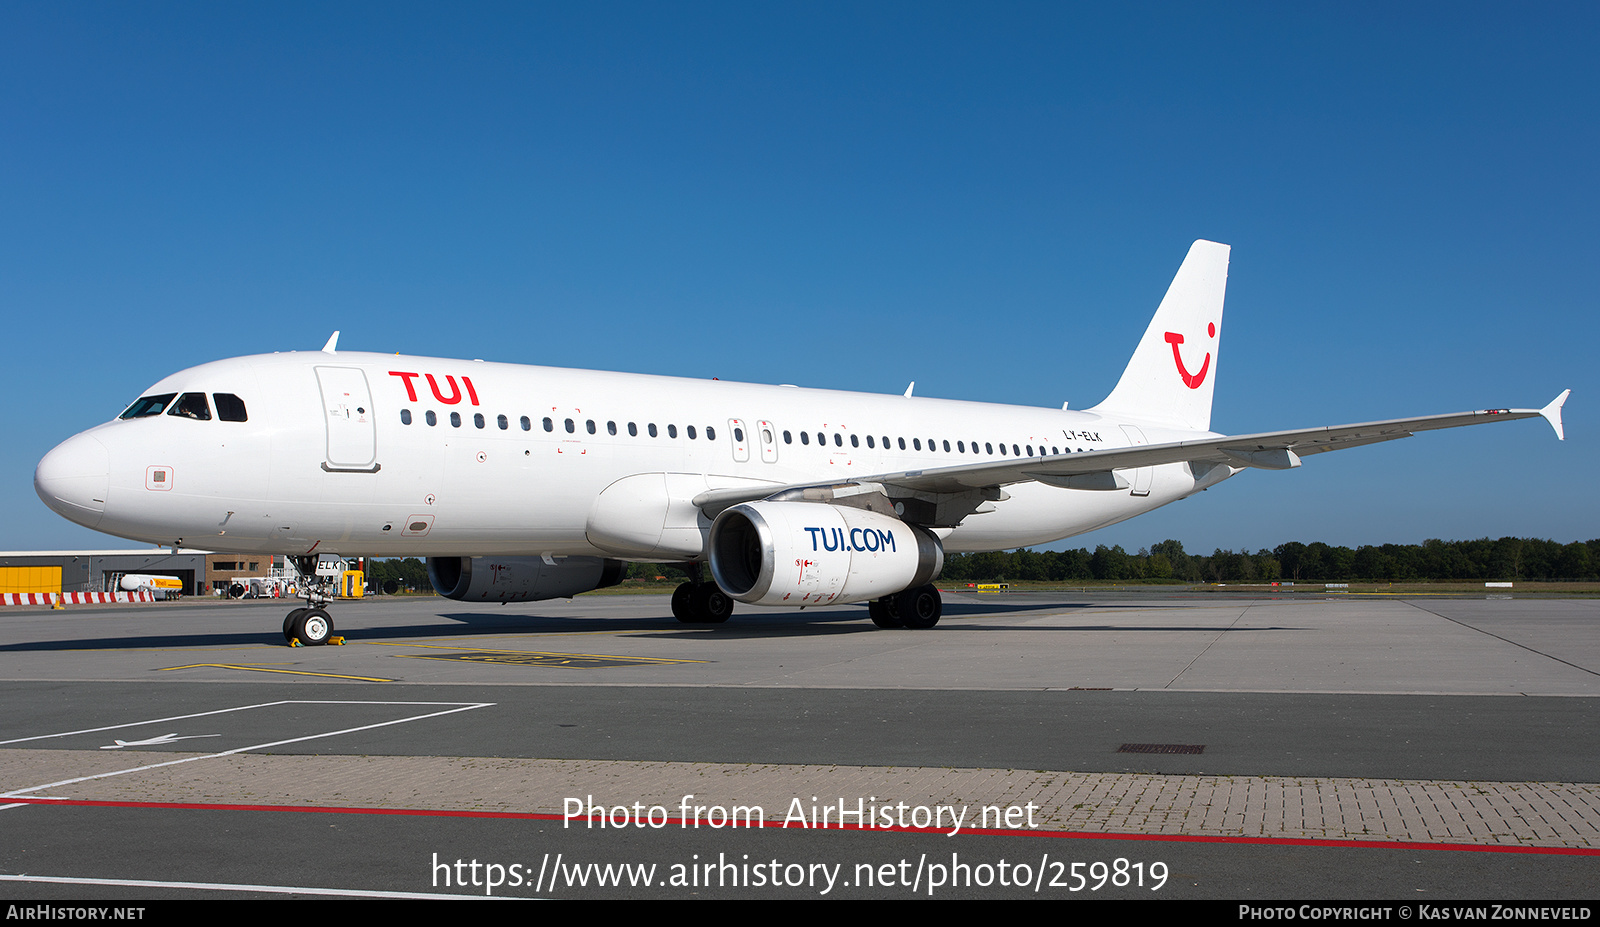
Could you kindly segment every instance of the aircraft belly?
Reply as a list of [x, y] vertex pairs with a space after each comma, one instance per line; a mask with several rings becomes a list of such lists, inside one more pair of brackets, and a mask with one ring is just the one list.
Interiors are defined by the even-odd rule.
[[1151, 468], [1147, 495], [1133, 495], [1134, 488], [1100, 491], [1058, 488], [1035, 482], [1006, 486], [1010, 499], [994, 504], [994, 512], [970, 516], [944, 541], [947, 552], [981, 552], [1047, 544], [1113, 524], [1186, 497], [1197, 489], [1197, 482], [1184, 463]]

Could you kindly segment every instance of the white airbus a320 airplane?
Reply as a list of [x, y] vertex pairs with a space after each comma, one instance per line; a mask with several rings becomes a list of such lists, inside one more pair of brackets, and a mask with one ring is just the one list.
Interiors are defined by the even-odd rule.
[[[1229, 252], [1225, 244], [1194, 243], [1115, 389], [1098, 407], [1075, 411], [759, 385], [367, 353], [336, 352], [337, 331], [322, 351], [254, 356], [203, 364], [160, 380], [116, 419], [66, 440], [38, 463], [35, 490], [52, 510], [88, 528], [154, 544], [289, 555], [307, 580], [335, 556], [426, 557], [431, 580], [442, 595], [476, 602], [561, 598], [619, 582], [627, 560], [679, 563], [695, 578], [674, 592], [672, 610], [681, 622], [723, 622], [736, 600], [757, 605], [812, 605], [866, 601], [879, 627], [928, 628], [941, 617], [938, 577], [946, 551], [988, 551], [1043, 544], [1103, 527], [1189, 496], [1248, 468], [1290, 470], [1306, 455], [1400, 438], [1425, 430], [1543, 416], [1561, 437], [1563, 393], [1542, 410], [1493, 410], [1234, 436], [1209, 431]], [[326, 609], [333, 580], [306, 581], [308, 607], [290, 612], [283, 633], [306, 644], [325, 643], [334, 630]]]

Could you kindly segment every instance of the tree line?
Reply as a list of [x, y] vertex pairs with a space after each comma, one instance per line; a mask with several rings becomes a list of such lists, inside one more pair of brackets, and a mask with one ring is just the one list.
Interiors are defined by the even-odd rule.
[[1120, 546], [1058, 551], [1020, 551], [947, 555], [942, 581], [955, 582], [1143, 580], [1227, 583], [1312, 582], [1538, 581], [1600, 579], [1600, 539], [1564, 544], [1549, 540], [1507, 537], [1460, 541], [1426, 540], [1420, 544], [1389, 544], [1348, 547], [1316, 542], [1290, 542], [1254, 552], [1216, 549], [1210, 555], [1186, 553], [1181, 542], [1169, 539], [1130, 554]]
[[[1426, 540], [1417, 545], [1391, 544], [1348, 547], [1316, 542], [1290, 542], [1254, 552], [1216, 549], [1209, 555], [1187, 553], [1180, 541], [1169, 539], [1129, 554], [1120, 545], [1057, 551], [1022, 550], [947, 555], [940, 582], [957, 583], [975, 582], [1170, 581], [1201, 583], [1498, 581], [1600, 581], [1600, 539], [1564, 544], [1549, 540], [1507, 537], [1460, 541]], [[392, 579], [411, 591], [431, 592], [424, 562], [417, 558], [367, 560], [368, 578], [379, 588]], [[631, 563], [627, 578], [649, 580], [659, 575], [678, 582], [685, 574], [672, 565]]]

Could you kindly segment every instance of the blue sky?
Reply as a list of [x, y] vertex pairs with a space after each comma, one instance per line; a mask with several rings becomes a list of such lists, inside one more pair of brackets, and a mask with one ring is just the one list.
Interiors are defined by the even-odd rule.
[[1570, 386], [1564, 445], [1539, 421], [1467, 429], [1313, 458], [1294, 473], [1248, 473], [1188, 501], [1066, 544], [1143, 546], [1173, 536], [1195, 552], [1317, 539], [1346, 544], [1512, 535], [1574, 540], [1600, 536], [1595, 488], [1600, 184], [1600, 8], [1592, 4], [631, 4], [386, 4], [7, 4], [0, 12], [0, 304], [9, 336], [0, 458], [1, 549], [124, 546], [50, 514], [31, 491], [32, 466], [59, 439], [110, 418], [165, 373], [224, 356], [317, 347], [341, 328], [340, 347], [900, 393], [914, 378], [918, 395], [1085, 408], [1108, 393], [1193, 238], [1234, 246], [1213, 428], [1236, 433], [1502, 406], [1539, 407]]

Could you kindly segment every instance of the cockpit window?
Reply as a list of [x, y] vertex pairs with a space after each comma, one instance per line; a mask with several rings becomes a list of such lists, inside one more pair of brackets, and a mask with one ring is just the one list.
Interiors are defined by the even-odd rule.
[[212, 419], [211, 412], [204, 393], [183, 393], [169, 410], [167, 414], [171, 416], [184, 417], [204, 421]]
[[213, 395], [218, 417], [221, 421], [232, 422], [247, 422], [247, 416], [245, 404], [240, 398], [233, 394], [219, 393]]
[[142, 397], [137, 400], [120, 415], [119, 419], [131, 419], [158, 415], [163, 411], [167, 404], [173, 400], [176, 394], [161, 394]]

